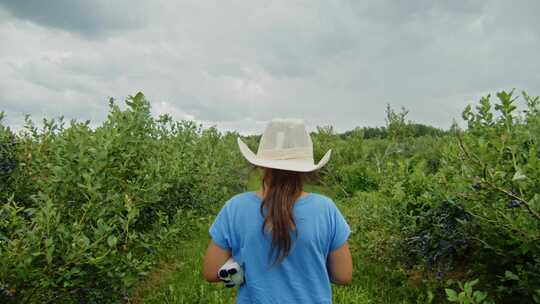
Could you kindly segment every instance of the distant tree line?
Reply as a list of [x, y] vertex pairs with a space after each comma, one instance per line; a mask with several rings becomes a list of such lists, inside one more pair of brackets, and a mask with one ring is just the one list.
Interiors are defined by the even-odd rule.
[[[448, 131], [438, 128], [424, 124], [411, 122], [404, 126], [405, 130], [404, 131], [414, 138], [419, 137], [428, 136], [439, 137], [447, 134]], [[346, 139], [347, 138], [354, 133], [359, 132], [363, 133], [363, 139], [384, 139], [389, 138], [389, 131], [387, 127], [383, 126], [379, 127], [358, 127], [352, 130], [349, 130], [339, 134], [342, 139]]]

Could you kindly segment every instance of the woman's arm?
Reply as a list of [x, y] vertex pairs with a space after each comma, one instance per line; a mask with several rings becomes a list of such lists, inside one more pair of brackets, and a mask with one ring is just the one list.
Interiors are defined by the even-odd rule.
[[221, 282], [219, 279], [217, 274], [219, 270], [231, 256], [231, 252], [227, 250], [224, 250], [211, 240], [210, 239], [209, 245], [206, 252], [203, 263], [203, 275], [205, 279], [209, 282]]
[[327, 260], [330, 277], [331, 281], [336, 284], [342, 285], [346, 285], [351, 283], [352, 279], [352, 274], [353, 268], [352, 259], [347, 240], [342, 246], [329, 253]]

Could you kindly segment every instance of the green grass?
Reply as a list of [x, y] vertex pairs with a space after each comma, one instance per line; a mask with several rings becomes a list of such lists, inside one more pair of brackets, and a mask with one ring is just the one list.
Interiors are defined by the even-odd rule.
[[209, 303], [214, 304], [221, 303], [234, 303], [235, 295], [235, 290], [226, 288], [221, 284], [209, 283], [205, 281], [201, 273], [202, 265], [202, 260], [209, 241], [208, 228], [213, 218], [211, 215], [207, 217], [201, 217], [193, 220], [192, 229], [185, 238], [181, 239], [175, 244], [171, 244], [161, 255], [161, 263], [135, 291], [133, 295], [133, 303]]
[[[191, 225], [192, 231], [185, 237], [172, 243], [160, 256], [161, 263], [146, 281], [142, 282], [134, 292], [132, 300], [136, 303], [205, 303], [210, 304], [235, 302], [235, 290], [225, 288], [221, 283], [209, 283], [204, 280], [201, 273], [202, 259], [209, 241], [208, 228], [214, 216], [196, 218]], [[362, 237], [352, 233], [349, 242], [353, 256], [354, 268], [353, 283], [347, 286], [341, 286], [333, 285], [334, 303], [351, 303], [356, 304], [379, 303], [386, 303], [399, 304], [412, 303], [409, 298], [415, 298], [416, 291], [406, 282], [406, 277], [397, 270], [389, 269], [384, 265], [367, 262], [360, 251]], [[247, 191], [253, 191], [259, 188], [261, 175], [260, 171], [254, 171], [250, 176], [247, 187]], [[354, 207], [341, 202], [337, 201], [338, 206], [344, 215], [354, 223]], [[320, 193], [333, 197], [332, 190], [316, 185], [306, 185], [305, 191]]]

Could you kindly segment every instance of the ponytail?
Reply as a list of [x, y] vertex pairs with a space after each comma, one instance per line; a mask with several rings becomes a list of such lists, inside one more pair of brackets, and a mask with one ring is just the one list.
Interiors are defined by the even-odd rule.
[[298, 233], [293, 215], [293, 205], [300, 196], [303, 190], [303, 182], [304, 176], [302, 172], [291, 171], [267, 168], [264, 168], [264, 174], [262, 184], [264, 197], [260, 208], [260, 212], [264, 219], [262, 227], [262, 233], [264, 234], [266, 230], [271, 231], [272, 235], [271, 251], [270, 254], [276, 251], [278, 253], [273, 264], [274, 265], [282, 261], [290, 252], [292, 245], [290, 230], [294, 230], [297, 239]]

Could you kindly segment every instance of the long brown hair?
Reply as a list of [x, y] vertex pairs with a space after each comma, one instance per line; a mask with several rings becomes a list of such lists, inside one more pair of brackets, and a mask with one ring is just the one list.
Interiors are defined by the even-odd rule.
[[[298, 235], [293, 215], [293, 205], [303, 192], [304, 173], [300, 172], [291, 171], [268, 168], [263, 168], [264, 174], [262, 181], [262, 185], [264, 198], [260, 208], [260, 212], [264, 219], [262, 227], [262, 232], [264, 235], [266, 229], [272, 232], [272, 249], [270, 254], [276, 251], [278, 253], [274, 261], [273, 265], [275, 265], [283, 260], [289, 253], [293, 241], [290, 234], [290, 230], [294, 230], [296, 238]], [[266, 207], [267, 212], [264, 211]]]

